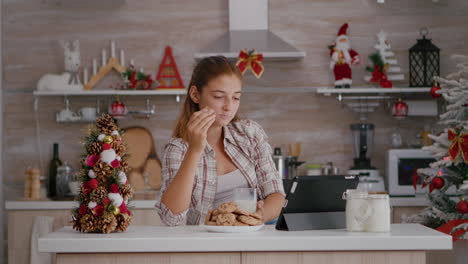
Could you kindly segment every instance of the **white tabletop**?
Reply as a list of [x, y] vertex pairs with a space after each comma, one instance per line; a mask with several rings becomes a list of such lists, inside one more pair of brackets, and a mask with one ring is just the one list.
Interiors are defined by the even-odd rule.
[[130, 226], [126, 233], [98, 234], [79, 233], [67, 227], [39, 238], [39, 252], [76, 253], [109, 252], [207, 252], [232, 251], [236, 252], [243, 251], [351, 251], [374, 250], [447, 250], [452, 248], [452, 240], [450, 236], [417, 224], [394, 224], [390, 233], [378, 233], [348, 232], [342, 229], [334, 230], [286, 231], [276, 231], [273, 226], [265, 226], [259, 231], [248, 233], [216, 233], [208, 232], [201, 226], [158, 227], [142, 226]]

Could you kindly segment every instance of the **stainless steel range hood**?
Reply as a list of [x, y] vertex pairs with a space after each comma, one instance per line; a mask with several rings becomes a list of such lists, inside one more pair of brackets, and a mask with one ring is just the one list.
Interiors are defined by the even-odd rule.
[[222, 55], [231, 59], [237, 59], [240, 49], [250, 50], [255, 49], [256, 52], [262, 53], [265, 61], [290, 60], [302, 59], [307, 54], [303, 51], [300, 51], [273, 33], [268, 28], [268, 0], [229, 0], [229, 31], [194, 55], [194, 58], [198, 60], [207, 56]]

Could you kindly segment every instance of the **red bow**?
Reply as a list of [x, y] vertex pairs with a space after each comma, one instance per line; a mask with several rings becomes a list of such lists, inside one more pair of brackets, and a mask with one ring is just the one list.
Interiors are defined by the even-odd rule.
[[386, 75], [385, 72], [385, 68], [383, 71], [379, 65], [375, 65], [374, 70], [372, 73], [371, 83], [372, 82], [380, 82], [380, 86], [383, 88], [392, 88], [392, 82], [388, 80]]
[[264, 71], [264, 67], [262, 64], [263, 59], [263, 55], [260, 53], [254, 54], [254, 50], [251, 50], [247, 52], [245, 50], [241, 50], [238, 57], [239, 58], [236, 64], [237, 68], [238, 67], [242, 74], [244, 74], [247, 69], [250, 68], [255, 76], [257, 77], [255, 78], [260, 78]]
[[457, 158], [461, 150], [463, 160], [468, 163], [468, 133], [458, 134], [453, 130], [449, 128], [448, 133], [448, 139], [451, 143], [452, 142], [448, 152], [453, 161]]

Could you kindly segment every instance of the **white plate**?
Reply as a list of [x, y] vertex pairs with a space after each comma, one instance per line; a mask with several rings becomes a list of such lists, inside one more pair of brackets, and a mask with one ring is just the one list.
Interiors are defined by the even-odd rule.
[[227, 233], [239, 233], [254, 232], [260, 230], [264, 225], [263, 223], [262, 225], [252, 226], [220, 226], [206, 225], [202, 225], [202, 226], [205, 230], [210, 232]]

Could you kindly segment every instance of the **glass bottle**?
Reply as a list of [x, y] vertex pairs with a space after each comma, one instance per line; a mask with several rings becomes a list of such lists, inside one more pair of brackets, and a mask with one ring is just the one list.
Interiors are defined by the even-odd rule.
[[53, 146], [53, 156], [49, 166], [49, 197], [52, 199], [56, 197], [57, 195], [57, 168], [62, 165], [62, 161], [59, 159], [59, 155], [58, 150], [59, 146], [58, 143], [54, 143]]

